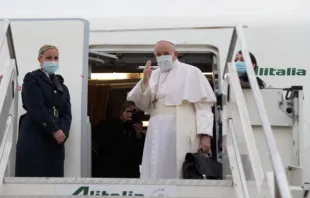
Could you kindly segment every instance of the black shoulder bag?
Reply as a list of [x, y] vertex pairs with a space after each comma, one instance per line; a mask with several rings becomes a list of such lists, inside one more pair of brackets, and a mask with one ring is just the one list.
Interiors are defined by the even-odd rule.
[[222, 164], [206, 156], [199, 152], [197, 153], [187, 153], [185, 157], [185, 160], [183, 164], [182, 169], [183, 179], [210, 179], [217, 180], [222, 178]]

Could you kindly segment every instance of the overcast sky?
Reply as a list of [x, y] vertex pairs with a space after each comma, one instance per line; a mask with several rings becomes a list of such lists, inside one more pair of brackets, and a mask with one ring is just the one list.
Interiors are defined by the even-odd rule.
[[225, 0], [87, 0], [29, 0], [0, 0], [0, 18], [10, 18], [57, 17], [78, 17], [87, 18], [120, 17], [139, 17], [170, 16], [183, 16], [190, 17], [205, 16], [217, 14], [221, 14], [230, 15], [231, 13], [238, 14], [283, 15], [295, 15], [297, 16], [310, 15], [310, 0]]

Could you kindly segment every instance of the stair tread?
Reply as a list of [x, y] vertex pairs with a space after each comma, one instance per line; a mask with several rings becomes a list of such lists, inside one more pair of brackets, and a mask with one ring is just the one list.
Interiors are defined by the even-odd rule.
[[63, 184], [61, 183], [68, 184], [106, 184], [125, 185], [123, 184], [130, 185], [181, 185], [189, 186], [187, 185], [204, 186], [225, 186], [229, 187], [233, 186], [233, 180], [189, 180], [165, 179], [155, 180], [133, 179], [127, 179], [93, 178], [76, 178], [72, 177], [64, 178], [29, 178], [25, 177], [21, 178], [13, 177], [4, 177], [4, 184], [59, 184]]

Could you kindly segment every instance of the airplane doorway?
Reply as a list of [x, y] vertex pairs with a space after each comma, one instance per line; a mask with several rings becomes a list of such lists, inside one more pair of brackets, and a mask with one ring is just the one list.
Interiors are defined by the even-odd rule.
[[[151, 65], [156, 65], [156, 61], [153, 53], [128, 53], [102, 52], [98, 51], [95, 53], [90, 53], [89, 62], [91, 73], [88, 83], [88, 115], [90, 119], [92, 130], [92, 177], [101, 177], [98, 173], [100, 168], [99, 162], [101, 157], [98, 152], [98, 145], [96, 145], [97, 136], [94, 131], [100, 120], [105, 120], [107, 121], [115, 119], [119, 117], [122, 104], [126, 99], [127, 94], [143, 76], [143, 71], [138, 69], [139, 66], [144, 66], [147, 60], [151, 60], [153, 64]], [[183, 52], [179, 54], [178, 59], [182, 62], [198, 67], [203, 72], [210, 82], [212, 88], [214, 84], [212, 72], [214, 64], [214, 53], [199, 53]], [[147, 130], [149, 115], [145, 114], [142, 119], [144, 129]], [[212, 142], [212, 152], [216, 158], [217, 146], [213, 146], [217, 144], [216, 138], [213, 138]]]

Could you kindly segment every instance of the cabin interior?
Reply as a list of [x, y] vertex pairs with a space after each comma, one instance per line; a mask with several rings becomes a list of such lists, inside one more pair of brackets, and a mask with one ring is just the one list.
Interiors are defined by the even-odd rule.
[[[119, 118], [122, 104], [126, 99], [127, 94], [143, 76], [143, 70], [138, 68], [140, 66], [144, 66], [147, 60], [151, 60], [153, 64], [151, 65], [156, 65], [156, 60], [153, 53], [120, 53], [97, 51], [92, 51], [89, 55], [88, 107], [88, 116], [89, 116], [93, 131], [100, 120], [110, 120]], [[213, 67], [214, 53], [185, 53], [180, 52], [178, 55], [178, 59], [182, 62], [198, 67], [205, 75], [213, 88], [214, 83], [212, 72]], [[95, 164], [96, 154], [95, 136], [92, 134], [92, 151], [93, 149], [92, 158], [93, 164]], [[143, 127], [147, 128], [148, 125], [149, 115], [144, 115], [142, 122], [143, 122]], [[214, 137], [212, 145], [217, 142]], [[216, 153], [216, 150], [212, 149], [212, 153]]]

